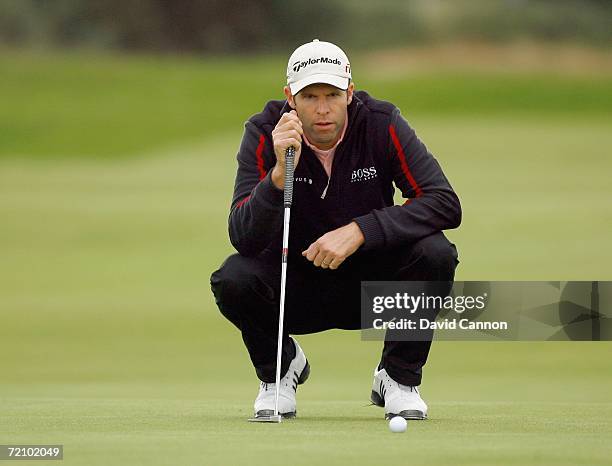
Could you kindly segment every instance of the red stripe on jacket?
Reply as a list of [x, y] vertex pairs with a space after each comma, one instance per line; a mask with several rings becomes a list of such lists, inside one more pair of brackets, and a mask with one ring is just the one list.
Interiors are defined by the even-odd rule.
[[399, 140], [396, 133], [394, 125], [389, 125], [389, 131], [399, 159], [402, 171], [405, 177], [415, 192], [417, 198], [423, 195], [422, 190], [414, 178], [408, 166], [406, 156]]
[[250, 195], [247, 196], [239, 201], [236, 205], [236, 209], [237, 208], [241, 207], [244, 203], [248, 201], [250, 197]]
[[[267, 172], [263, 169], [264, 163], [263, 156], [262, 156], [265, 143], [265, 138], [263, 134], [259, 138], [259, 142], [258, 146], [256, 150], [256, 156], [257, 166], [259, 173], [259, 180], [261, 181], [266, 176]], [[236, 208], [240, 208], [244, 203], [248, 201], [251, 195], [249, 195], [242, 199], [236, 204]]]
[[257, 165], [259, 172], [259, 177], [260, 181], [265, 177], [267, 173], [264, 169], [264, 161], [262, 155], [265, 143], [265, 138], [263, 134], [259, 137], [259, 143], [256, 151]]

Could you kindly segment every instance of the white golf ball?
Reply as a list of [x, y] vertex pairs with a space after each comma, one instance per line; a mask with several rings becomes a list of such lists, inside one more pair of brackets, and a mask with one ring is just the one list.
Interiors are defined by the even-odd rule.
[[389, 428], [392, 432], [397, 433], [401, 433], [406, 431], [407, 427], [407, 420], [400, 416], [394, 416], [389, 422]]

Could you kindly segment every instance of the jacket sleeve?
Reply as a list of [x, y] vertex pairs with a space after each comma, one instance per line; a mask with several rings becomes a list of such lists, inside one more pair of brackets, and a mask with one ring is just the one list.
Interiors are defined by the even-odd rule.
[[271, 171], [266, 173], [264, 160], [274, 156], [268, 140], [257, 126], [251, 122], [246, 122], [245, 131], [237, 157], [238, 166], [228, 224], [230, 241], [239, 253], [245, 256], [253, 256], [265, 249], [282, 226], [283, 202], [283, 191], [275, 187], [271, 179]]
[[456, 228], [461, 222], [461, 208], [459, 200], [435, 158], [418, 138], [397, 109], [393, 113], [388, 130], [390, 162], [394, 182], [407, 200], [403, 205], [396, 205], [374, 210], [367, 214], [354, 219], [360, 227], [365, 237], [364, 250], [385, 249], [413, 242], [441, 230]]

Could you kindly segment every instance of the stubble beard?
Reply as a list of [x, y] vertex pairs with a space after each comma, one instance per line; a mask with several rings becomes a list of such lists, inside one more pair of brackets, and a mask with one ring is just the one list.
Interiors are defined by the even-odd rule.
[[[307, 136], [310, 141], [316, 146], [323, 144], [327, 145], [331, 143], [337, 139], [339, 135], [339, 132], [336, 124], [336, 129], [335, 131], [323, 134], [314, 129], [312, 135]], [[328, 149], [322, 149], [325, 150], [330, 150]]]

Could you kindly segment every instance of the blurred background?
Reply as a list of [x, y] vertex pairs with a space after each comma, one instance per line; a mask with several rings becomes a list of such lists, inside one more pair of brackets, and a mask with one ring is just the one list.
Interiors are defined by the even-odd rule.
[[[228, 413], [233, 421], [247, 418], [258, 385], [238, 332], [218, 314], [209, 289], [209, 276], [232, 251], [227, 235], [227, 220], [243, 123], [272, 99], [281, 99], [287, 59], [296, 47], [315, 38], [337, 42], [350, 57], [356, 87], [396, 104], [436, 157], [463, 202], [463, 226], [447, 234], [460, 250], [457, 280], [611, 280], [612, 183], [612, 3], [604, 0], [513, 0], [311, 1], [0, 0], [0, 410], [7, 419], [0, 428], [6, 442], [70, 443], [80, 464], [97, 464], [97, 452], [110, 445], [125, 458], [140, 447], [183, 455], [203, 450], [217, 459], [225, 447], [201, 433], [216, 429]], [[612, 368], [605, 343], [500, 343], [441, 342], [434, 345], [426, 374], [426, 399], [433, 405], [450, 401], [572, 402], [585, 398], [610, 403]], [[313, 366], [313, 376], [300, 398], [313, 406], [325, 398], [367, 403], [371, 372], [379, 357], [379, 343], [360, 341], [358, 333], [329, 332], [300, 339]], [[158, 443], [121, 443], [119, 433], [140, 430]], [[171, 444], [166, 434], [181, 424], [192, 430]]]
[[417, 43], [474, 39], [499, 43], [519, 39], [574, 42], [606, 47], [612, 38], [610, 23], [612, 7], [607, 0], [492, 0], [411, 0], [407, 1], [383, 0], [376, 2], [365, 1], [313, 0], [306, 2], [295, 0], [230, 1], [208, 0], [179, 0], [171, 2], [160, 0], [53, 0], [3, 0], [0, 4], [2, 38], [5, 43], [15, 45], [73, 47], [176, 53], [193, 52], [213, 53], [286, 52], [289, 44], [304, 42], [304, 38], [325, 34], [327, 40], [350, 44], [360, 50]]

